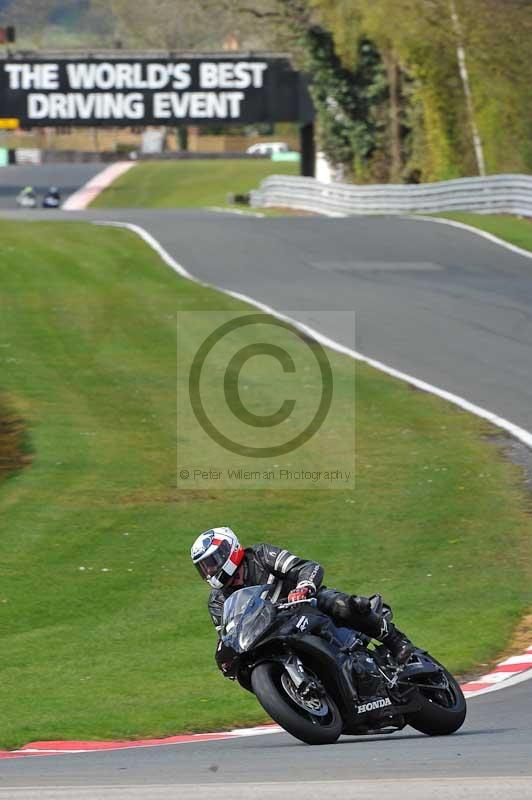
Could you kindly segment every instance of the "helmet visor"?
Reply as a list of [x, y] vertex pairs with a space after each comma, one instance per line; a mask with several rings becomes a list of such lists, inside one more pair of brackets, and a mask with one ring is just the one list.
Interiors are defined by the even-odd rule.
[[217, 576], [229, 558], [231, 551], [231, 545], [227, 540], [223, 540], [214, 552], [197, 562], [195, 565], [202, 578], [206, 580], [211, 577]]

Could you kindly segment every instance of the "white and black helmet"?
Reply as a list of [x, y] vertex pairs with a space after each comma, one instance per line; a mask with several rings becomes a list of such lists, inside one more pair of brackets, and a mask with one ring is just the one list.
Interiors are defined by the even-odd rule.
[[235, 533], [229, 527], [217, 527], [206, 531], [197, 538], [191, 548], [191, 558], [202, 578], [208, 582], [212, 588], [221, 589], [230, 581], [241, 563], [244, 556], [244, 552]]

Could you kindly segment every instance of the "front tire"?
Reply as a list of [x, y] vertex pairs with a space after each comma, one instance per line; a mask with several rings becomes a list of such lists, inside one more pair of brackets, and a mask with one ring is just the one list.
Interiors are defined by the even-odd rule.
[[456, 680], [446, 669], [442, 667], [444, 682], [448, 684], [446, 689], [440, 691], [436, 686], [428, 683], [426, 688], [418, 688], [418, 699], [421, 705], [421, 709], [406, 716], [407, 723], [420, 732], [430, 736], [449, 735], [456, 732], [463, 724], [465, 719], [467, 710], [465, 698], [460, 686]]
[[339, 710], [333, 700], [327, 694], [321, 698], [328, 708], [326, 715], [314, 716], [310, 710], [306, 712], [300, 705], [295, 703], [283, 686], [281, 679], [284, 669], [282, 664], [278, 662], [264, 662], [255, 667], [251, 676], [251, 682], [254, 693], [262, 706], [274, 720], [293, 736], [310, 745], [321, 744], [333, 744], [342, 733], [343, 723]]

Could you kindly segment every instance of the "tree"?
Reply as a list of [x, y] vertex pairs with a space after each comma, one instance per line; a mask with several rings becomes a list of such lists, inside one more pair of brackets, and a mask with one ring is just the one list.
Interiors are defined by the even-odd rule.
[[462, 82], [475, 153], [479, 175], [483, 176], [486, 174], [484, 152], [482, 142], [475, 117], [475, 112], [467, 63], [466, 50], [464, 44], [464, 35], [461, 21], [458, 12], [455, 0], [449, 0], [450, 14], [452, 25], [456, 40], [456, 45], [457, 61], [460, 75]]
[[[390, 51], [399, 69], [399, 105], [403, 119], [409, 122], [411, 132], [402, 143], [406, 171], [420, 170], [425, 179], [438, 179], [479, 172], [475, 151], [481, 138], [488, 171], [531, 169], [530, 129], [532, 125], [532, 111], [529, 97], [532, 78], [532, 61], [529, 56], [532, 33], [531, 0], [453, 0], [460, 31], [453, 20], [451, 0], [316, 0], [315, 4], [333, 33], [338, 50], [345, 62], [351, 59], [354, 36], [348, 37], [346, 31], [353, 30], [352, 19], [357, 18], [358, 29], [375, 41], [387, 66]], [[467, 68], [467, 78], [463, 72], [464, 60]], [[390, 102], [393, 93], [390, 80]]]
[[[339, 57], [342, 66], [355, 76], [362, 38], [375, 44], [385, 69], [388, 87], [386, 115], [382, 115], [382, 73], [375, 75], [375, 93], [381, 100], [366, 110], [373, 125], [373, 149], [369, 158], [369, 177], [385, 173], [392, 181], [418, 174], [424, 180], [438, 180], [483, 172], [482, 155], [488, 172], [532, 169], [532, 105], [529, 98], [532, 81], [532, 60], [529, 55], [532, 38], [531, 0], [381, 0], [260, 0], [215, 0], [236, 19], [249, 18], [255, 22], [262, 42], [291, 51], [298, 65], [314, 70], [305, 32], [315, 25], [331, 33], [329, 55]], [[352, 132], [340, 130], [352, 126], [348, 115], [327, 121], [327, 108], [322, 106], [318, 119], [322, 131], [336, 131], [342, 156]]]
[[221, 50], [227, 35], [236, 34], [243, 46], [250, 46], [253, 42], [258, 43], [255, 25], [245, 23], [224, 4], [224, 0], [198, 0], [194, 3], [184, 0], [98, 0], [92, 0], [93, 7], [100, 11], [104, 10], [115, 22], [118, 36], [126, 46], [178, 51], [197, 50]]
[[379, 164], [376, 174], [379, 180], [399, 181], [402, 175], [404, 156], [404, 142], [407, 132], [403, 107], [404, 101], [402, 94], [403, 72], [389, 31], [381, 25], [372, 27], [364, 24], [364, 6], [351, 0], [316, 0], [315, 5], [319, 8], [324, 21], [334, 34], [334, 38], [337, 49], [344, 63], [353, 67], [360, 57], [361, 53], [357, 46], [361, 35], [369, 36], [378, 50], [383, 69], [379, 75], [375, 75], [376, 102], [373, 112], [379, 117], [378, 132], [375, 145], [380, 151], [376, 160]]
[[57, 0], [11, 0], [4, 12], [4, 16], [9, 22], [17, 27], [18, 38], [26, 38], [31, 40], [35, 46], [40, 47], [42, 43], [44, 32], [52, 12], [57, 6]]
[[532, 83], [532, 62], [529, 55], [532, 38], [532, 7], [529, 0], [507, 0], [502, 4], [493, 0], [474, 0], [470, 3], [456, 0], [463, 32], [475, 108], [475, 117], [483, 140], [487, 172], [513, 171], [519, 172], [532, 170], [532, 150], [530, 132], [532, 128], [532, 110], [530, 102], [530, 87]]
[[380, 124], [375, 108], [381, 103], [386, 92], [383, 66], [377, 50], [368, 39], [355, 37], [353, 48], [355, 64], [351, 66], [342, 62], [336, 50], [334, 37], [326, 27], [317, 24], [320, 11], [314, 0], [267, 0], [259, 5], [248, 0], [225, 0], [224, 7], [228, 13], [240, 13], [261, 22], [263, 38], [277, 48], [289, 50], [296, 64], [311, 76], [310, 91], [316, 108], [319, 145], [333, 164], [341, 165], [344, 174], [362, 177], [376, 148]]
[[376, 147], [377, 122], [371, 112], [374, 104], [379, 102], [379, 91], [375, 92], [375, 85], [380, 86], [381, 92], [386, 90], [382, 77], [382, 65], [377, 51], [370, 41], [364, 39], [359, 42], [359, 58], [354, 69], [350, 70], [343, 65], [335, 51], [332, 34], [320, 27], [314, 25], [302, 36], [305, 53], [305, 65], [312, 77], [310, 92], [316, 107], [320, 145], [332, 164], [341, 164], [345, 172], [360, 177]]

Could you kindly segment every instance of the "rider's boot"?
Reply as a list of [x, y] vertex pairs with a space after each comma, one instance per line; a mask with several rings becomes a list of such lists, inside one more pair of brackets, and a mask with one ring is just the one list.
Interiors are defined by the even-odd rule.
[[416, 650], [415, 646], [408, 637], [393, 624], [385, 619], [382, 619], [380, 633], [375, 638], [387, 647], [394, 658], [401, 665], [405, 664]]

